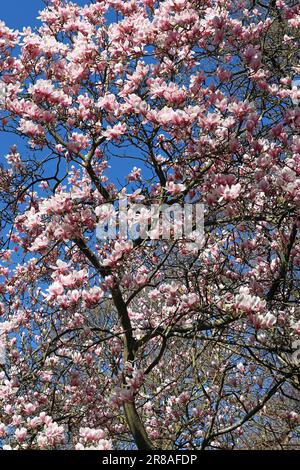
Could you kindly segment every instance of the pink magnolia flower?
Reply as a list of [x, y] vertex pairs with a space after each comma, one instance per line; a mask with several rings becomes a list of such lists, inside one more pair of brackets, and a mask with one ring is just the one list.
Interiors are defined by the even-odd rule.
[[53, 95], [54, 91], [54, 87], [53, 83], [49, 80], [39, 79], [34, 85], [30, 85], [28, 92], [31, 93], [33, 97], [37, 102], [50, 100], [48, 99]]
[[78, 303], [79, 299], [80, 299], [82, 294], [81, 293], [81, 292], [76, 289], [70, 292], [70, 301], [74, 304]]
[[43, 101], [47, 101], [53, 104], [59, 104], [63, 106], [69, 106], [72, 102], [71, 97], [66, 94], [61, 90], [56, 90], [53, 84], [50, 80], [39, 79], [35, 84], [29, 87], [29, 93], [31, 93], [34, 100], [38, 103]]
[[27, 436], [27, 429], [23, 427], [19, 428], [18, 427], [15, 431], [15, 436], [17, 440], [19, 443], [23, 443], [25, 440]]
[[12, 167], [14, 171], [19, 172], [24, 168], [21, 158], [21, 155], [16, 151], [16, 147], [14, 150], [13, 148], [10, 154], [9, 154], [5, 157], [7, 161]]
[[46, 235], [42, 235], [38, 237], [37, 237], [32, 245], [30, 246], [29, 251], [43, 251], [48, 248], [49, 244], [49, 240], [47, 236]]
[[19, 130], [30, 137], [36, 137], [40, 136], [44, 134], [44, 131], [41, 125], [37, 124], [30, 120], [27, 120], [22, 118], [20, 121], [20, 126], [19, 124], [18, 130]]
[[275, 325], [276, 321], [276, 317], [272, 314], [269, 311], [266, 315], [260, 314], [262, 313], [257, 313], [253, 316], [251, 318], [252, 321], [256, 329], [267, 329], [271, 328]]
[[239, 372], [244, 373], [245, 371], [245, 367], [243, 363], [241, 362], [239, 362], [236, 367], [239, 371]]
[[78, 450], [88, 450], [92, 451], [105, 450], [112, 450], [112, 442], [109, 440], [104, 439], [100, 439], [97, 443], [96, 445], [91, 445], [85, 446], [81, 443], [77, 443], [75, 446], [75, 449]]
[[127, 177], [128, 181], [132, 182], [140, 179], [141, 173], [141, 168], [134, 167], [130, 174]]
[[36, 407], [37, 406], [31, 403], [26, 403], [24, 406], [24, 410], [26, 414], [30, 415], [31, 414], [35, 411]]
[[6, 427], [4, 423], [0, 423], [0, 438], [4, 438], [6, 435]]
[[247, 313], [256, 312], [260, 312], [264, 310], [266, 306], [266, 301], [261, 299], [260, 297], [251, 295], [250, 293], [250, 289], [247, 287], [242, 287], [240, 288], [240, 292], [235, 298], [235, 307], [239, 310], [243, 311]]
[[171, 194], [174, 196], [180, 194], [186, 190], [186, 186], [184, 184], [178, 183], [177, 184], [172, 181], [166, 183], [166, 190]]
[[62, 443], [64, 440], [64, 436], [65, 432], [64, 427], [65, 426], [59, 425], [55, 422], [52, 422], [51, 418], [49, 416], [50, 420], [46, 420], [45, 425], [43, 432], [38, 434], [37, 440], [38, 444], [43, 448], [47, 446], [51, 446], [53, 445]]
[[221, 202], [223, 200], [227, 201], [231, 201], [236, 199], [239, 197], [241, 190], [241, 185], [242, 184], [238, 183], [230, 186], [228, 185], [225, 186], [220, 189], [221, 197], [219, 198], [219, 202]]
[[68, 144], [68, 150], [75, 153], [87, 148], [89, 144], [89, 138], [85, 135], [78, 133], [73, 132], [70, 140]]
[[259, 69], [261, 62], [262, 55], [260, 51], [252, 45], [248, 45], [245, 51], [244, 56], [246, 61], [251, 68], [255, 71]]
[[127, 254], [131, 252], [133, 248], [133, 242], [134, 241], [131, 240], [127, 241], [116, 241], [114, 246], [114, 250], [111, 253], [107, 258], [103, 260], [102, 265], [105, 267], [111, 267], [115, 266], [117, 262], [121, 259], [124, 254]]
[[179, 126], [186, 125], [190, 123], [193, 119], [184, 111], [182, 110], [176, 110], [176, 111], [169, 107], [165, 106], [162, 110], [158, 111], [157, 115], [157, 119], [160, 124], [164, 126], [172, 125]]
[[114, 94], [109, 93], [102, 97], [100, 98], [97, 103], [97, 107], [104, 110], [109, 113], [114, 113], [118, 110], [119, 106], [119, 105]]
[[266, 328], [270, 328], [274, 326], [276, 323], [276, 318], [272, 313], [268, 312], [267, 313], [264, 317], [263, 324]]
[[295, 333], [299, 334], [300, 336], [300, 320], [296, 322], [292, 322], [292, 325], [291, 326]]
[[127, 129], [127, 128], [126, 124], [123, 124], [119, 123], [112, 127], [108, 127], [107, 130], [102, 133], [103, 136], [107, 138], [107, 140], [110, 140], [117, 139], [123, 135], [124, 135]]
[[82, 294], [82, 295], [83, 300], [88, 304], [86, 305], [91, 305], [96, 304], [102, 299], [104, 294], [103, 290], [99, 287], [98, 286], [94, 286], [94, 287], [88, 290], [84, 290]]
[[105, 204], [95, 208], [95, 213], [101, 222], [102, 221], [109, 219], [113, 219], [116, 215], [115, 209], [114, 209], [113, 205], [109, 204]]
[[41, 220], [41, 215], [36, 210], [33, 206], [27, 213], [26, 216], [26, 218], [23, 225], [30, 230], [35, 229], [40, 226]]
[[79, 433], [80, 437], [86, 442], [93, 442], [98, 441], [104, 438], [105, 436], [105, 434], [103, 430], [99, 429], [95, 429], [87, 427], [83, 427], [85, 428], [80, 428]]
[[48, 290], [49, 294], [47, 298], [47, 300], [51, 300], [56, 298], [58, 296], [63, 294], [64, 292], [64, 288], [62, 284], [58, 281], [55, 281], [54, 283], [49, 286]]
[[59, 259], [59, 260], [56, 261], [56, 265], [52, 265], [50, 266], [55, 272], [55, 276], [58, 274], [64, 274], [68, 273], [69, 269], [69, 263], [63, 261]]

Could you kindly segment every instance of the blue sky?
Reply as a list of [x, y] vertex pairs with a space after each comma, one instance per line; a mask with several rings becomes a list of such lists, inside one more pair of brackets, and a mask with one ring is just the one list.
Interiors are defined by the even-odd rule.
[[[8, 26], [12, 28], [21, 29], [25, 26], [34, 26], [40, 23], [36, 20], [39, 11], [43, 9], [45, 5], [42, 0], [10, 0], [6, 1], [2, 0], [1, 3], [0, 15], [0, 19], [5, 22]], [[86, 0], [77, 0], [77, 3], [83, 5], [89, 2]]]
[[5, 22], [10, 28], [22, 29], [24, 26], [35, 25], [39, 23], [36, 19], [39, 10], [43, 9], [44, 4], [42, 0], [11, 0], [7, 1], [2, 1], [1, 4], [0, 16], [1, 20]]

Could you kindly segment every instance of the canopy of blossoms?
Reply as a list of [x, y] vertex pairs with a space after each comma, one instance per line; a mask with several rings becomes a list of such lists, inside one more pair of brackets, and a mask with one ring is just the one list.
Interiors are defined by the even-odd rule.
[[[40, 28], [13, 31], [0, 21], [0, 132], [11, 135], [11, 149], [6, 157], [1, 148], [0, 185], [1, 232], [0, 257], [0, 446], [5, 449], [199, 449], [292, 448], [299, 443], [300, 422], [298, 349], [300, 344], [299, 276], [300, 262], [299, 228], [300, 224], [300, 92], [294, 84], [299, 74], [300, 4], [293, 0], [98, 0], [82, 6], [70, 1], [52, 0], [39, 14]], [[132, 213], [137, 202], [145, 209], [135, 216], [134, 223], [143, 223], [149, 216], [152, 205], [203, 204], [205, 235], [200, 249], [181, 239], [96, 239], [96, 224], [110, 216], [108, 207], [126, 196]]]

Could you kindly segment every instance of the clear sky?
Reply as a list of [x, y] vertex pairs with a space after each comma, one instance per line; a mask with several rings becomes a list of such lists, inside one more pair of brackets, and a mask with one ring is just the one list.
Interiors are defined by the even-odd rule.
[[[17, 29], [21, 29], [25, 26], [34, 26], [40, 23], [36, 20], [39, 11], [45, 7], [43, 0], [0, 0], [0, 19], [6, 23], [9, 27]], [[86, 0], [74, 0], [79, 4], [83, 5], [89, 2]]]
[[44, 4], [42, 0], [0, 0], [0, 19], [5, 22], [8, 26], [12, 28], [21, 29], [25, 26], [33, 26], [38, 23], [36, 19], [38, 15], [39, 10], [43, 10]]

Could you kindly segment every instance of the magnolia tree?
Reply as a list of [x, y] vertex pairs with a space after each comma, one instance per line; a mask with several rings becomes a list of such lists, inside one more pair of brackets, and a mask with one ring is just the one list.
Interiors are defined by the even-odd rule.
[[[300, 326], [299, 295], [300, 111], [298, 100], [300, 6], [297, 0], [129, 0], [98, 0], [82, 6], [67, 0], [50, 0], [39, 14], [40, 28], [14, 31], [0, 22], [1, 133], [11, 136], [10, 154], [2, 147], [0, 175], [1, 200], [0, 303], [0, 443], [3, 449], [193, 449], [295, 448], [299, 443], [300, 421], [300, 375], [299, 370]], [[175, 229], [183, 220], [172, 207], [203, 204], [204, 233], [193, 230], [193, 243]], [[122, 217], [137, 236], [127, 235], [117, 222], [111, 236], [97, 237], [98, 224], [109, 223], [126, 197], [128, 205]], [[171, 207], [169, 221], [173, 223], [168, 237], [163, 237], [164, 221], [151, 222], [152, 208]]]

